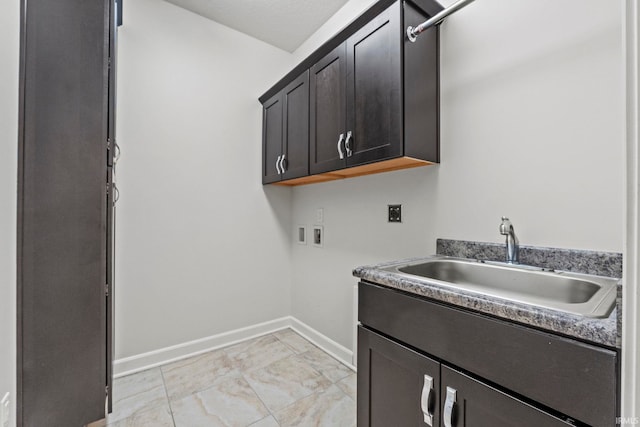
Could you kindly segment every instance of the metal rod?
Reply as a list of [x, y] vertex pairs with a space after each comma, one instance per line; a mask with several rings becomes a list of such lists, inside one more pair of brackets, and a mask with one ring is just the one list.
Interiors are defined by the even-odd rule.
[[427, 29], [431, 27], [439, 24], [447, 17], [453, 13], [473, 2], [475, 0], [460, 0], [447, 8], [444, 9], [437, 14], [432, 17], [428, 20], [421, 24], [416, 27], [409, 26], [407, 29], [407, 34], [408, 38], [411, 42], [415, 42], [418, 35]]

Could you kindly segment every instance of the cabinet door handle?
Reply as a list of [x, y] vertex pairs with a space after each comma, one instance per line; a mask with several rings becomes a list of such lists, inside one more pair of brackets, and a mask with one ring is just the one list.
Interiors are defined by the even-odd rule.
[[113, 206], [115, 206], [118, 201], [120, 197], [120, 192], [115, 182], [112, 183], [113, 195], [113, 202], [112, 200]]
[[456, 401], [456, 397], [457, 391], [452, 388], [447, 386], [446, 391], [446, 398], [444, 406], [444, 415], [443, 415], [445, 427], [453, 427], [453, 411]]
[[345, 142], [345, 146], [347, 157], [351, 157], [353, 153], [352, 149], [351, 148], [351, 142], [353, 138], [352, 131], [348, 131], [347, 134]]
[[344, 153], [342, 150], [342, 144], [344, 140], [344, 135], [342, 132], [339, 137], [339, 139], [337, 143], [337, 149], [339, 156], [340, 159], [344, 159]]
[[429, 426], [433, 427], [433, 414], [430, 408], [430, 404], [432, 399], [433, 387], [433, 378], [427, 375], [424, 375], [424, 379], [421, 397], [421, 409], [423, 413], [424, 417], [424, 422]]
[[277, 159], [275, 163], [275, 165], [278, 175], [282, 174], [282, 171], [280, 169], [280, 160], [282, 156], [280, 154]]
[[119, 145], [114, 140], [113, 144], [114, 150], [113, 162], [114, 166], [118, 161], [119, 160], [121, 155], [121, 151]]
[[286, 170], [286, 165], [285, 160], [286, 156], [284, 153], [281, 157], [280, 163], [280, 167], [281, 173], [284, 173]]

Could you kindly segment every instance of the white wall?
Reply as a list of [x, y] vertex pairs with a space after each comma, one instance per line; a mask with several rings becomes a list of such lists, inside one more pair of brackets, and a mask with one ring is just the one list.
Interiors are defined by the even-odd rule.
[[353, 20], [378, 0], [350, 0], [331, 17], [316, 31], [293, 52], [295, 58], [296, 64], [300, 62], [304, 59]]
[[[324, 207], [325, 247], [292, 245], [292, 314], [345, 346], [352, 346], [352, 268], [358, 265], [435, 253], [435, 238], [503, 242], [497, 230], [502, 214], [511, 217], [521, 244], [622, 252], [623, 228], [623, 118], [621, 3], [602, 0], [518, 0], [481, 0], [451, 16], [441, 27], [441, 165], [294, 188], [291, 241], [295, 224], [314, 224], [316, 208]], [[403, 204], [403, 224], [386, 223], [386, 204]], [[353, 15], [334, 20], [321, 33], [334, 33], [360, 12], [352, 8]], [[301, 57], [313, 49], [313, 38], [302, 47]], [[367, 1], [353, 0], [345, 6], [366, 5]]]
[[[621, 13], [619, 4], [597, 0], [569, 0], [560, 3], [550, 0], [482, 0], [453, 15], [441, 28], [441, 165], [289, 189], [260, 186], [260, 108], [256, 98], [307, 55], [369, 6], [374, 0], [352, 0], [291, 55], [164, 2], [136, 0], [127, 6], [126, 25], [120, 30], [118, 136], [124, 152], [118, 175], [122, 196], [118, 206], [116, 349], [118, 359], [291, 314], [346, 347], [352, 347], [352, 269], [356, 265], [434, 253], [436, 237], [501, 242], [497, 228], [502, 214], [511, 217], [522, 244], [613, 251], [622, 251], [623, 115]], [[316, 208], [324, 208], [325, 248], [296, 245], [294, 239], [297, 224], [314, 225]], [[386, 223], [386, 204], [403, 204], [403, 224]]]
[[17, 140], [18, 118], [18, 82], [19, 60], [19, 2], [9, 2], [3, 6], [3, 11], [0, 15], [0, 26], [3, 36], [0, 40], [0, 111], [0, 172], [0, 400], [7, 391], [11, 393], [12, 406], [11, 411], [12, 415], [10, 425], [15, 425], [16, 333], [16, 223], [17, 179]]
[[117, 137], [123, 153], [118, 169], [118, 181], [121, 197], [117, 207], [116, 358], [126, 357], [274, 319], [290, 313], [290, 253], [289, 230], [291, 206], [291, 189], [261, 186], [261, 107], [257, 98], [293, 66], [290, 54], [168, 3], [154, 0], [132, 0], [126, 4], [125, 23], [119, 32]]

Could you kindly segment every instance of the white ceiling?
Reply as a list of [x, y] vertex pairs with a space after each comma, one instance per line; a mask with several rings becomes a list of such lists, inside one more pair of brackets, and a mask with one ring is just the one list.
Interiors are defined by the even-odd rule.
[[292, 52], [298, 47], [330, 17], [348, 1], [346, 0], [166, 0], [176, 5], [256, 38], [287, 51]]

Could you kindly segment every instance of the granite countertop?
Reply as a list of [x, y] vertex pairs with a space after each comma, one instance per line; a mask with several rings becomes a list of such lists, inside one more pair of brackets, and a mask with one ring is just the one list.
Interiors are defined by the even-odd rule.
[[[487, 314], [562, 335], [610, 347], [620, 348], [620, 305], [621, 281], [618, 282], [618, 297], [616, 301], [616, 306], [607, 318], [592, 318], [551, 309], [544, 308], [469, 291], [451, 288], [433, 281], [414, 279], [409, 276], [383, 270], [385, 268], [432, 259], [433, 257], [414, 258], [374, 265], [357, 267], [353, 271], [353, 275], [364, 280], [478, 312]], [[443, 255], [454, 256], [459, 254], [443, 254], [440, 239], [438, 245], [439, 258]]]

